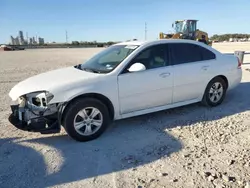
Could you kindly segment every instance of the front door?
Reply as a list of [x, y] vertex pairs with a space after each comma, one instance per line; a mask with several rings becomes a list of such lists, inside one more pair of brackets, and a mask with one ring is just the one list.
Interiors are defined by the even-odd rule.
[[[120, 110], [121, 114], [124, 114], [141, 110], [147, 109], [164, 105], [172, 103], [172, 96], [173, 78], [172, 67], [169, 66], [167, 54], [167, 45], [156, 45], [143, 50], [130, 62], [123, 73], [118, 76], [119, 99], [120, 103]], [[128, 72], [127, 69], [134, 63], [138, 63], [138, 62], [143, 64], [146, 68], [146, 70], [138, 72]]]

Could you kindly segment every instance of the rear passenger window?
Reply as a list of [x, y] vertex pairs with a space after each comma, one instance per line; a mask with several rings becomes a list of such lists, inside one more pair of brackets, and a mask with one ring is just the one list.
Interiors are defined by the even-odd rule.
[[176, 65], [185, 63], [201, 61], [202, 59], [201, 53], [200, 52], [196, 45], [189, 44], [183, 43], [173, 43], [169, 45], [170, 47], [170, 53], [172, 58], [172, 64]]
[[215, 54], [209, 50], [206, 49], [202, 47], [198, 46], [198, 47], [200, 50], [201, 51], [203, 60], [211, 60], [216, 58]]
[[215, 59], [215, 54], [208, 50], [200, 46], [194, 44], [182, 43], [173, 43], [169, 45], [169, 46], [171, 57], [171, 61], [173, 65], [183, 64], [185, 63], [196, 62], [206, 60]]

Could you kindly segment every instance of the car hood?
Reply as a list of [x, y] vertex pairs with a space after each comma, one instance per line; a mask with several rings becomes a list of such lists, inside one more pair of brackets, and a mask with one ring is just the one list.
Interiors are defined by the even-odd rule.
[[53, 93], [54, 90], [58, 90], [59, 88], [72, 87], [77, 83], [79, 83], [83, 84], [88, 82], [94, 79], [98, 79], [101, 75], [96, 73], [88, 72], [81, 70], [78, 69], [74, 67], [65, 67], [67, 68], [62, 68], [50, 71], [40, 74], [31, 77], [22, 81], [17, 84], [10, 90], [9, 95], [12, 99], [12, 100], [16, 100], [19, 96], [30, 93], [38, 91], [48, 91]]

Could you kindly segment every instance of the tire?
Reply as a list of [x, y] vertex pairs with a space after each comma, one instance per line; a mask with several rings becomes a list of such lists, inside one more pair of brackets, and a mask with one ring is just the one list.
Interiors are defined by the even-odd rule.
[[[223, 101], [225, 97], [227, 89], [227, 87], [225, 82], [221, 77], [217, 77], [213, 79], [208, 83], [208, 84], [205, 91], [203, 96], [202, 103], [203, 104], [207, 106], [214, 107], [220, 105]], [[218, 98], [216, 97], [212, 97], [212, 95], [216, 95], [216, 94], [215, 90], [216, 90], [219, 97]], [[215, 87], [213, 86], [218, 86], [218, 88], [217, 89], [211, 89]], [[219, 94], [222, 90], [222, 94], [220, 96]], [[216, 98], [216, 100], [211, 100], [214, 99]], [[219, 89], [220, 88], [222, 89]]]
[[[68, 135], [72, 138], [77, 141], [83, 142], [93, 140], [97, 138], [105, 131], [108, 126], [110, 122], [110, 118], [109, 114], [108, 109], [102, 102], [96, 99], [92, 98], [80, 98], [75, 101], [66, 109], [65, 116], [63, 123], [63, 126]], [[96, 115], [91, 119], [91, 115], [90, 117], [91, 111], [92, 113], [94, 108], [96, 113]], [[79, 124], [75, 124], [75, 123], [75, 122]], [[92, 133], [90, 132], [93, 131]]]

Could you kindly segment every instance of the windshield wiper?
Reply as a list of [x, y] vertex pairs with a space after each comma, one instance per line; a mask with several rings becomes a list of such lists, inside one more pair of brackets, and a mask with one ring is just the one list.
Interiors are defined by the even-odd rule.
[[74, 67], [78, 69], [83, 70], [88, 72], [99, 73], [98, 71], [88, 68], [83, 68], [82, 69], [81, 64], [76, 65]]
[[102, 72], [92, 69], [86, 68], [82, 68], [82, 70], [89, 72], [97, 73], [101, 73]]

